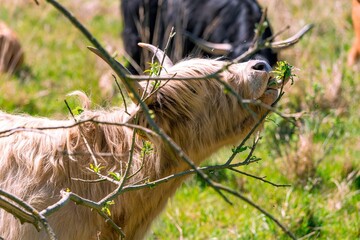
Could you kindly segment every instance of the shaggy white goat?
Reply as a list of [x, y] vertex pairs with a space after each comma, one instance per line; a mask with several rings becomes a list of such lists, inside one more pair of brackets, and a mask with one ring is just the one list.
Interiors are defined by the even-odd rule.
[[[74, 193], [97, 202], [116, 188], [113, 183], [107, 182], [90, 183], [74, 179], [94, 180], [98, 178], [94, 173], [88, 170], [89, 164], [93, 162], [83, 138], [85, 138], [97, 158], [98, 163], [103, 167], [102, 174], [109, 171], [122, 172], [126, 167], [132, 142], [133, 128], [87, 122], [78, 127], [41, 131], [20, 131], [9, 136], [0, 138], [0, 188], [17, 196], [37, 209], [42, 210], [60, 199], [60, 191], [67, 188]], [[153, 112], [155, 121], [161, 129], [177, 143], [192, 160], [197, 164], [224, 145], [233, 144], [243, 139], [267, 110], [263, 107], [252, 105], [242, 105], [234, 95], [224, 93], [224, 87], [217, 80], [209, 78], [205, 80], [171, 80], [163, 86], [146, 103]], [[116, 198], [115, 204], [111, 206], [111, 219], [124, 230], [127, 239], [143, 239], [154, 219], [164, 208], [167, 202], [185, 178], [181, 177], [160, 185], [154, 188], [148, 188], [122, 194]], [[129, 174], [141, 170], [127, 181], [126, 185], [146, 179], [152, 181], [190, 168], [168, 145], [153, 136], [142, 133], [136, 135], [135, 141], [134, 158]], [[70, 203], [49, 217], [49, 222], [59, 239], [70, 240], [109, 239], [118, 239], [118, 235], [110, 225], [93, 210]], [[269, 87], [270, 67], [265, 61], [254, 60], [232, 65], [218, 75], [244, 99], [257, 99], [270, 106], [278, 96], [277, 86]], [[213, 73], [225, 66], [227, 62], [205, 59], [190, 59], [174, 65], [165, 61], [167, 69], [162, 71], [161, 77], [166, 78], [177, 77], [194, 78]], [[24, 224], [7, 212], [0, 210], [0, 236], [7, 240], [21, 240], [48, 239], [44, 230], [38, 232], [31, 224]], [[21, 115], [12, 115], [0, 111], [0, 132], [10, 128], [21, 127], [65, 126], [73, 124], [73, 120], [60, 121]], [[122, 110], [110, 110], [84, 111], [79, 118], [118, 123], [124, 122], [129, 116]], [[153, 144], [153, 150], [142, 159], [141, 152], [145, 139]], [[138, 110], [138, 125], [145, 127], [149, 127], [143, 112]]]

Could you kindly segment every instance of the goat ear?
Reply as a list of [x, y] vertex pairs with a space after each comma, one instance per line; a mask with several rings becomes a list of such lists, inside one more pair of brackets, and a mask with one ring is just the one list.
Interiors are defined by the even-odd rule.
[[143, 43], [139, 42], [138, 45], [143, 48], [147, 49], [153, 53], [157, 58], [158, 60], [161, 64], [163, 68], [167, 69], [172, 67], [173, 65], [173, 63], [169, 57], [161, 50], [159, 48], [152, 45], [151, 44]]
[[[137, 91], [140, 96], [142, 96], [144, 91], [143, 87], [136, 81], [129, 80], [118, 74], [117, 74], [119, 78], [120, 78], [122, 82], [126, 82], [129, 84], [124, 84], [128, 93], [129, 97], [131, 98], [134, 103], [138, 104], [138, 102], [134, 95], [128, 86], [129, 85], [133, 90]], [[116, 74], [116, 71], [111, 65], [108, 59], [97, 49], [89, 46], [88, 49], [94, 53], [106, 62], [115, 72]], [[118, 67], [126, 74], [130, 74], [130, 72], [123, 66], [117, 61], [114, 59]]]

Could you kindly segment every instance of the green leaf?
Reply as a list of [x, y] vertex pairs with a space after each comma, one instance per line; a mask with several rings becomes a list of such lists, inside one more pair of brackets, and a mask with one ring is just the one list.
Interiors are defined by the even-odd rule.
[[159, 64], [161, 63], [155, 62], [149, 62], [150, 68], [144, 71], [144, 73], [148, 73], [150, 75], [157, 76], [159, 75], [162, 68], [163, 67]]
[[143, 141], [143, 146], [141, 150], [141, 157], [143, 157], [150, 154], [153, 150], [153, 144], [149, 141]]
[[235, 153], [239, 153], [243, 152], [249, 148], [248, 146], [239, 146], [241, 147], [236, 147], [232, 148], [232, 152]]
[[150, 83], [152, 84], [150, 85], [152, 85], [154, 90], [158, 89], [160, 86], [161, 82], [159, 81], [154, 81]]
[[223, 93], [226, 94], [227, 94], [231, 92], [229, 88], [225, 87], [224, 86]]
[[115, 204], [115, 201], [113, 200], [111, 201], [109, 201], [104, 204], [104, 205], [101, 209], [101, 211], [105, 213], [106, 215], [111, 216], [111, 212], [109, 206], [110, 208], [110, 206]]
[[100, 173], [100, 171], [105, 167], [101, 167], [101, 164], [97, 165], [92, 165], [94, 164], [90, 163], [90, 169], [94, 171], [96, 173]]
[[293, 79], [296, 75], [292, 73], [293, 67], [292, 65], [285, 61], [279, 61], [278, 60], [277, 65], [273, 71], [272, 71], [274, 75], [276, 80], [281, 81], [282, 81], [289, 78], [291, 80], [291, 84], [293, 84]]
[[151, 118], [154, 119], [155, 119], [155, 112], [152, 110], [150, 110], [148, 111]]
[[111, 177], [115, 180], [118, 181], [120, 181], [122, 177], [120, 173], [116, 172], [110, 172], [108, 173], [110, 176]]
[[84, 108], [83, 110], [80, 106], [78, 106], [74, 109], [72, 109], [73, 114], [75, 115], [79, 115], [84, 112]]

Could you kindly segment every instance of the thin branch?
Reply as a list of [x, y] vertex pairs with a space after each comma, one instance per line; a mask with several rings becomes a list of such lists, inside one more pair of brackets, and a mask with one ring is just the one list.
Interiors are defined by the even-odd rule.
[[123, 100], [124, 106], [124, 110], [125, 108], [124, 112], [129, 115], [130, 115], [130, 114], [127, 109], [127, 105], [125, 97], [123, 93], [120, 85], [117, 80], [116, 76], [113, 74], [112, 75], [113, 77], [118, 89], [119, 89], [119, 91]]
[[274, 222], [292, 239], [296, 240], [297, 239], [295, 235], [284, 225], [277, 219], [272, 215], [264, 209], [255, 203], [238, 192], [235, 191], [231, 189], [220, 184], [215, 184], [215, 186], [219, 189], [224, 191], [230, 194], [239, 198], [258, 210], [273, 221]]
[[[122, 191], [122, 193], [141, 189], [145, 188], [154, 187], [160, 184], [162, 184], [168, 182], [173, 179], [184, 176], [197, 173], [194, 169], [190, 169], [179, 173], [175, 173], [171, 175], [153, 181], [140, 184], [136, 184], [125, 186]], [[247, 163], [241, 162], [237, 163], [228, 165], [223, 164], [221, 165], [214, 165], [202, 167], [200, 167], [197, 169], [203, 172], [207, 172], [217, 170], [221, 170], [231, 168], [233, 168], [245, 165], [262, 160], [260, 159], [255, 159], [248, 162]]]
[[[5, 199], [0, 196], [0, 207], [14, 216], [15, 216], [19, 219], [21, 223], [28, 222], [26, 223], [30, 223], [35, 226], [35, 228], [39, 231], [41, 228], [38, 223], [38, 219], [35, 218], [35, 216], [29, 213], [22, 208], [21, 208]], [[0, 194], [1, 196], [1, 192]]]
[[76, 180], [84, 182], [101, 182], [101, 180], [110, 182], [114, 184], [119, 185], [119, 181], [116, 180], [110, 177], [100, 174], [100, 173], [93, 170], [89, 168], [86, 169], [89, 170], [91, 172], [95, 173], [99, 178], [100, 179], [92, 180], [88, 180], [75, 178]]
[[228, 168], [233, 171], [249, 177], [254, 178], [256, 179], [272, 185], [276, 187], [291, 187], [291, 185], [287, 184], [276, 184], [267, 180], [265, 180], [265, 177], [260, 177], [244, 172], [234, 168]]
[[117, 189], [114, 191], [117, 193], [121, 192], [121, 191], [124, 186], [125, 182], [127, 179], [129, 175], [131, 166], [132, 164], [134, 152], [136, 137], [136, 129], [134, 129], [133, 132], [132, 140], [131, 145], [129, 157], [125, 171], [124, 175], [119, 184]]
[[256, 49], [259, 42], [259, 39], [262, 35], [265, 29], [263, 26], [265, 21], [266, 21], [267, 13], [267, 8], [264, 8], [260, 20], [258, 24], [258, 27], [256, 28], [255, 35], [252, 42], [252, 46]]
[[[18, 214], [20, 215], [14, 215], [17, 217], [21, 220], [25, 221], [30, 220], [28, 222], [34, 225], [36, 229], [40, 230], [39, 226], [40, 227], [38, 223], [37, 222], [41, 223], [50, 239], [51, 240], [55, 240], [57, 239], [55, 234], [44, 215], [43, 215], [31, 206], [22, 200], [15, 196], [0, 189], [0, 195], [5, 197], [6, 198], [19, 205], [19, 206], [25, 210], [23, 210], [10, 203], [10, 202], [2, 198], [1, 199], [0, 204], [1, 208], [3, 208], [11, 213]], [[35, 223], [30, 221], [34, 219], [33, 218], [29, 218], [29, 214], [30, 215], [36, 219]]]
[[62, 207], [68, 203], [71, 199], [70, 198], [70, 193], [66, 193], [65, 191], [61, 191], [60, 193], [62, 196], [62, 198], [58, 201], [52, 205], [49, 206], [40, 212], [40, 214], [45, 215], [43, 216], [47, 217], [56, 212]]
[[73, 128], [85, 123], [91, 122], [92, 123], [106, 125], [123, 127], [127, 127], [140, 130], [148, 134], [152, 135], [156, 135], [157, 134], [153, 131], [147, 128], [138, 125], [126, 123], [119, 123], [103, 121], [94, 120], [97, 116], [85, 120], [79, 121], [78, 121], [72, 124], [60, 126], [40, 127], [19, 127], [11, 128], [6, 130], [0, 131], [0, 138], [10, 136], [18, 132], [25, 131], [31, 131], [29, 132], [36, 131], [53, 130]]
[[120, 239], [125, 239], [125, 234], [119, 226], [106, 214], [102, 211], [97, 210], [98, 214], [103, 217], [108, 224], [112, 226], [113, 230], [114, 228], [116, 232], [120, 234]]
[[114, 223], [108, 216], [101, 211], [101, 209], [103, 205], [97, 203], [81, 197], [75, 194], [70, 192], [66, 192], [62, 191], [61, 193], [63, 197], [56, 203], [50, 206], [49, 206], [41, 212], [44, 216], [48, 216], [57, 211], [62, 207], [71, 201], [77, 204], [89, 207], [89, 208], [97, 210], [100, 216], [101, 216], [119, 233], [121, 237], [124, 237], [125, 235], [121, 228]]
[[[160, 80], [155, 80], [153, 87], [150, 92], [146, 97], [146, 95], [151, 79], [150, 79], [152, 75], [149, 75], [143, 96], [141, 97], [143, 100], [143, 102], [147, 103], [152, 97], [157, 92], [163, 87], [171, 80], [169, 79], [167, 79], [165, 83], [158, 87], [155, 87], [159, 81]], [[155, 75], [158, 76], [160, 75], [163, 68], [164, 63], [167, 57], [167, 52], [170, 45], [170, 43], [174, 36], [175, 36], [174, 27], [172, 27], [166, 44], [164, 49], [164, 53], [162, 58], [161, 60], [159, 72]], [[156, 51], [153, 55], [152, 60], [152, 65], [154, 62], [155, 57], [156, 55]], [[176, 75], [175, 73], [174, 76]]]
[[128, 180], [135, 176], [136, 175], [143, 169], [144, 165], [144, 157], [140, 166], [134, 173], [129, 176], [127, 176], [127, 180]]
[[[173, 39], [176, 33], [174, 31], [174, 27], [172, 27], [170, 33], [166, 44], [164, 50], [164, 55], [161, 61], [161, 64], [159, 65], [163, 66], [164, 62], [165, 61], [167, 52], [170, 45], [171, 40]], [[158, 75], [162, 74], [161, 73], [162, 68], [161, 67]]]
[[[94, 151], [93, 151], [84, 134], [83, 133], [81, 126], [80, 124], [78, 127], [78, 128], [81, 136], [84, 142], [86, 147], [90, 154], [92, 159], [93, 159], [95, 166], [99, 166], [97, 160], [96, 156], [94, 155]], [[72, 111], [66, 100], [64, 100], [65, 103], [70, 113], [73, 118], [74, 121], [77, 122], [77, 120], [72, 112]]]
[[77, 122], [75, 117], [66, 99], [64, 99], [64, 102], [70, 114], [74, 120], [76, 122]]
[[43, 210], [40, 213], [45, 216], [49, 216], [53, 213], [57, 211], [65, 205], [71, 201], [79, 205], [81, 205], [89, 207], [89, 208], [97, 210], [97, 211], [123, 238], [125, 235], [121, 228], [115, 224], [112, 220], [110, 220], [108, 216], [101, 211], [101, 209], [104, 205], [95, 202], [81, 197], [76, 194], [69, 192], [61, 191], [62, 197], [59, 201]]
[[76, 194], [69, 192], [61, 191], [62, 197], [59, 201], [52, 205], [41, 211], [41, 214], [45, 216], [49, 216], [53, 213], [57, 211], [65, 205], [71, 201], [79, 205], [87, 206], [88, 207], [92, 209], [95, 209], [106, 221], [107, 222], [123, 237], [125, 236], [124, 232], [122, 231], [120, 227], [115, 224], [106, 214], [101, 211], [101, 209], [103, 205], [97, 203], [81, 197]]
[[[256, 130], [261, 124], [264, 119], [265, 121], [265, 119], [271, 111], [269, 110], [267, 110], [264, 114], [254, 126], [245, 137], [242, 141], [237, 147], [238, 148], [242, 147], [245, 143]], [[229, 158], [227, 162], [224, 164], [226, 165], [230, 164], [238, 153], [236, 152], [234, 152]], [[273, 104], [270, 106], [275, 106], [277, 103], [282, 97], [284, 93], [282, 92], [280, 92], [280, 94]]]
[[164, 84], [163, 84], [156, 88], [152, 89], [151, 93], [144, 98], [143, 101], [146, 102], [161, 89], [165, 86], [166, 86], [167, 83], [171, 80], [173, 79], [167, 79]]
[[[102, 178], [90, 180], [87, 179], [75, 178], [72, 177], [71, 180], [77, 181], [85, 183], [99, 183], [103, 182], [108, 181], [108, 179]], [[113, 180], [109, 182], [111, 182], [114, 180], [112, 179], [110, 180]], [[114, 184], [118, 184], [117, 182]]]

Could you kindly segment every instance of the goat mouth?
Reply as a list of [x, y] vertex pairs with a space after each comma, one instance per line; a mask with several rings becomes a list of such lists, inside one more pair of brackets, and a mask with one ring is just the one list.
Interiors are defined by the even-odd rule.
[[261, 101], [266, 104], [271, 105], [273, 104], [279, 95], [279, 92], [287, 82], [286, 80], [284, 81], [277, 79], [273, 76], [269, 76], [267, 83], [266, 89], [265, 90], [260, 98]]
[[[271, 76], [270, 76], [268, 80], [267, 86], [262, 96], [263, 98], [263, 100], [268, 101], [269, 98], [270, 99], [275, 98], [275, 96], [278, 96], [279, 89], [282, 87], [282, 83], [278, 82], [279, 81], [275, 78]], [[265, 100], [266, 98], [267, 100]]]
[[282, 82], [280, 79], [280, 81], [275, 78], [271, 76], [270, 76], [268, 80], [266, 91], [271, 90], [278, 90], [284, 86], [283, 80]]

